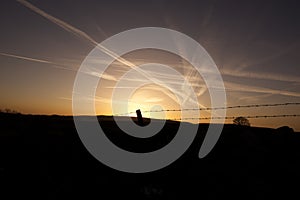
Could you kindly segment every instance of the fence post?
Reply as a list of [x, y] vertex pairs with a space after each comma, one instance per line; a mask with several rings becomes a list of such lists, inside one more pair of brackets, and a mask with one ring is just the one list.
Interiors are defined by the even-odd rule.
[[143, 124], [143, 119], [140, 109], [136, 110], [136, 111], [138, 122], [138, 124], [142, 126], [144, 123]]

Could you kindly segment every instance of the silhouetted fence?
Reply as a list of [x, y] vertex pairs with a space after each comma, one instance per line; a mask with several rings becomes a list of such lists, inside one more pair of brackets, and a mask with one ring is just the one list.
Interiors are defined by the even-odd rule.
[[[217, 110], [228, 109], [249, 108], [270, 107], [284, 106], [299, 105], [300, 105], [300, 103], [298, 102], [288, 102], [290, 103], [285, 103], [265, 104], [261, 104], [241, 105], [232, 106], [216, 107], [211, 107], [199, 108], [173, 109], [169, 109], [151, 110], [141, 111], [144, 113], [165, 112], [171, 112], [192, 111], [206, 111]], [[288, 117], [300, 117], [300, 114], [279, 114], [277, 115], [256, 115], [244, 116], [242, 117], [249, 118], [276, 118], [283, 117], [281, 118]], [[202, 117], [198, 118], [194, 117], [181, 118], [177, 118], [167, 119], [170, 120], [199, 120], [220, 119], [234, 119], [237, 117], [235, 116], [226, 116], [224, 117]], [[125, 116], [129, 115], [134, 114], [137, 112], [135, 111], [131, 112], [115, 115], [118, 116]]]

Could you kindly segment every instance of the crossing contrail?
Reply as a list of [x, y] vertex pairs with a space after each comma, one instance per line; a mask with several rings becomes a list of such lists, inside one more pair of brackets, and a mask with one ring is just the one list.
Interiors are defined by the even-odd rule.
[[[163, 83], [152, 76], [144, 70], [141, 69], [131, 62], [121, 57], [112, 51], [97, 42], [85, 32], [61, 20], [49, 14], [30, 3], [25, 0], [16, 0], [20, 3], [31, 10], [47, 19], [65, 30], [78, 37], [86, 40], [92, 44], [94, 46], [100, 50], [113, 58], [123, 64], [135, 70], [145, 77], [147, 79], [158, 85], [164, 85]], [[179, 95], [182, 99], [186, 99], [187, 98], [186, 94], [184, 94], [180, 92], [174, 91], [177, 95]], [[171, 94], [163, 92], [167, 95], [170, 96], [170, 95]], [[177, 98], [173, 100], [177, 101]]]

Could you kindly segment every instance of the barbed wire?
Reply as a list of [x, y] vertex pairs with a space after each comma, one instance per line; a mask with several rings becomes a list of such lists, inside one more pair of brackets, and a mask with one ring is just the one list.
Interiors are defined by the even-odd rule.
[[[197, 108], [175, 109], [167, 109], [155, 110], [151, 110], [141, 111], [144, 113], [163, 112], [172, 112], [191, 111], [198, 111], [217, 110], [228, 109], [247, 108], [251, 108], [268, 107], [285, 106], [296, 105], [300, 105], [300, 103], [298, 102], [290, 102], [286, 103], [282, 103], [266, 104], [259, 104], [241, 105], [232, 106], [216, 107]], [[137, 112], [133, 111], [131, 112], [114, 115], [117, 116], [122, 116], [127, 115], [134, 114]]]
[[[203, 120], [220, 119], [233, 119], [238, 118], [235, 116], [227, 116], [223, 117], [202, 117], [198, 118], [192, 117], [182, 118], [178, 118], [166, 119], [169, 120], [177, 120], [175, 121], [180, 120]], [[271, 118], [288, 117], [300, 117], [300, 114], [283, 114], [281, 115], [261, 115], [239, 116], [237, 117], [254, 118]]]

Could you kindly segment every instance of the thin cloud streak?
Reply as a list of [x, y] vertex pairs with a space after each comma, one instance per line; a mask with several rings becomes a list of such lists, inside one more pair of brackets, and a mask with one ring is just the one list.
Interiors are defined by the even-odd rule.
[[31, 61], [36, 62], [51, 64], [55, 64], [52, 62], [40, 59], [33, 58], [22, 56], [12, 54], [4, 53], [0, 53], [0, 55], [4, 56], [9, 57], [20, 59]]
[[56, 97], [61, 100], [72, 101], [72, 98], [64, 97]]
[[258, 79], [276, 81], [295, 82], [300, 83], [299, 77], [282, 75], [269, 73], [258, 73], [241, 71], [226, 69], [222, 69], [221, 72], [222, 75], [230, 76], [234, 77], [245, 78]]
[[299, 43], [296, 42], [290, 45], [285, 48], [282, 48], [277, 52], [271, 55], [265, 57], [259, 58], [261, 59], [256, 59], [255, 62], [250, 63], [242, 66], [238, 68], [238, 70], [242, 70], [246, 68], [248, 68], [252, 66], [258, 65], [262, 65], [262, 64], [276, 59], [292, 51], [295, 51], [296, 48], [299, 47]]
[[226, 81], [224, 82], [226, 90], [243, 92], [247, 92], [262, 93], [276, 95], [282, 95], [287, 96], [300, 97], [300, 93], [283, 90], [278, 90], [267, 88], [262, 87], [258, 87], [246, 85], [239, 84]]
[[34, 58], [28, 57], [12, 54], [4, 53], [0, 53], [1, 56], [9, 57], [19, 59], [28, 61], [33, 62], [43, 63], [44, 64], [48, 64], [52, 65], [52, 67], [59, 69], [67, 70], [70, 71], [74, 71], [76, 72], [77, 70], [69, 68], [63, 65], [53, 62], [45, 60]]

